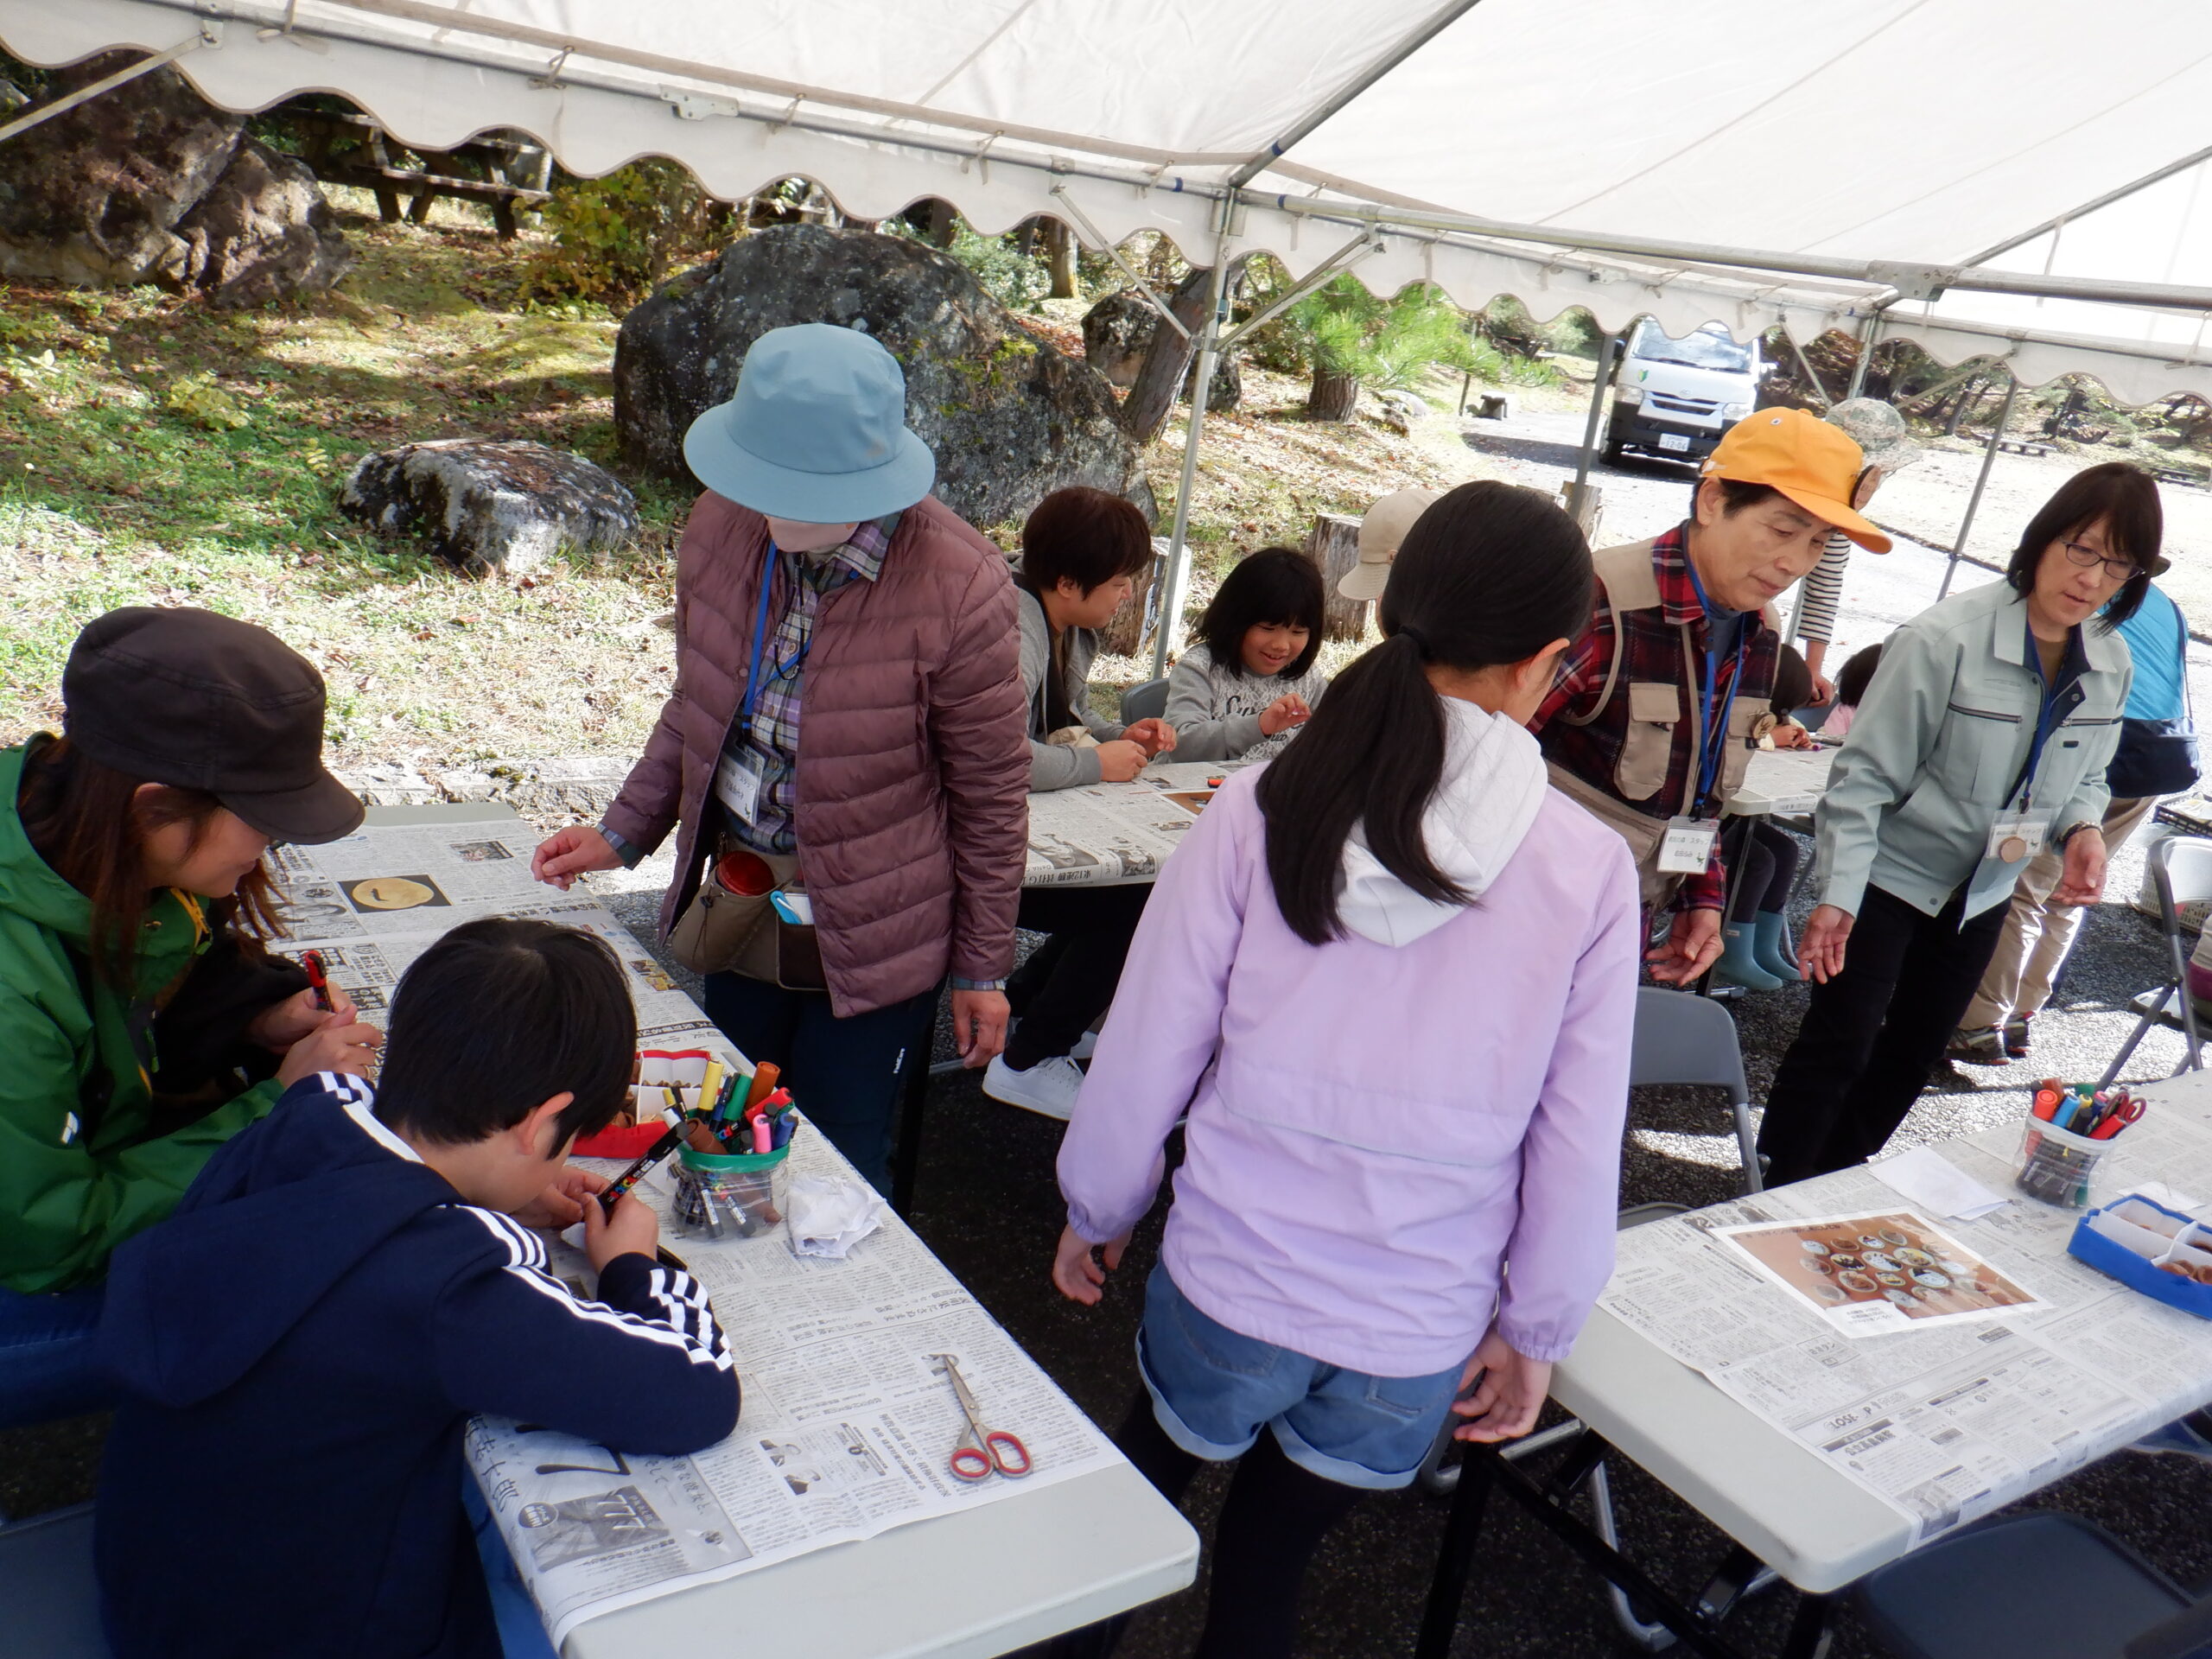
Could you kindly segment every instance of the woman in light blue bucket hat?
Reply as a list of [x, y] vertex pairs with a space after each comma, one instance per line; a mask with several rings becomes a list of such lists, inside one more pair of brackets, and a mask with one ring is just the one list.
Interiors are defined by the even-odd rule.
[[[1013, 585], [1001, 552], [929, 493], [936, 472], [931, 449], [905, 425], [905, 378], [896, 359], [868, 334], [824, 323], [770, 330], [747, 353], [734, 397], [698, 416], [685, 436], [686, 461], [707, 490], [694, 507], [678, 556], [676, 684], [643, 754], [599, 826], [559, 830], [537, 849], [534, 873], [563, 888], [580, 873], [636, 864], [676, 830], [678, 853], [661, 921], [674, 951], [706, 976], [706, 1011], [750, 1061], [777, 1063], [806, 1115], [875, 1185], [887, 1186], [891, 1126], [908, 1068], [925, 1065], [938, 995], [949, 978], [962, 1057], [982, 1067], [1002, 1047], [1026, 838], [1028, 761]], [[780, 919], [770, 888], [811, 906], [812, 926]]]

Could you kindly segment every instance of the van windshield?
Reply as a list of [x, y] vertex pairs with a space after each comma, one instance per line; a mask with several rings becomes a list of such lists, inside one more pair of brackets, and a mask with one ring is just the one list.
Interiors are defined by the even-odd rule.
[[1725, 372], [1746, 372], [1753, 368], [1751, 346], [1738, 343], [1725, 332], [1710, 326], [1681, 340], [1667, 336], [1655, 323], [1645, 321], [1637, 339], [1634, 355], [1646, 359]]

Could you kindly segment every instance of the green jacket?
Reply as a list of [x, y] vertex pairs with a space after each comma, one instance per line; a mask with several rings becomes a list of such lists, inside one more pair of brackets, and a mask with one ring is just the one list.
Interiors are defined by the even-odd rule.
[[167, 1216], [217, 1147], [269, 1111], [279, 1090], [273, 1081], [257, 1084], [187, 1127], [156, 1136], [151, 1087], [154, 1015], [212, 941], [198, 900], [170, 890], [149, 906], [128, 1000], [94, 980], [89, 964], [90, 902], [41, 861], [25, 836], [16, 804], [26, 748], [0, 751], [0, 1285], [26, 1294], [64, 1289], [100, 1279], [115, 1246]]
[[[2012, 811], [2012, 791], [2028, 760], [2043, 702], [2042, 678], [2028, 656], [2024, 600], [2002, 580], [1941, 601], [1898, 629], [1885, 645], [1878, 670], [1834, 762], [1816, 817], [1815, 899], [1857, 916], [1867, 885], [1878, 887], [1934, 916], [1963, 883], [1967, 918], [2006, 899], [2024, 865], [1988, 855], [1992, 825]], [[2056, 721], [2032, 779], [2031, 813], [2049, 816], [2052, 838], [2078, 823], [2100, 823], [2109, 798], [2104, 776], [2117, 745], [2133, 670], [2126, 642], [2095, 622], [2075, 631], [2085, 666], [2073, 691], [2061, 693]]]

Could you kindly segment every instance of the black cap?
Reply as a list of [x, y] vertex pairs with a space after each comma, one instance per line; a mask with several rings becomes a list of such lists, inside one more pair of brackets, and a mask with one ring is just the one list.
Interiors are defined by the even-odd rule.
[[62, 677], [66, 734], [93, 761], [152, 782], [208, 791], [247, 823], [272, 840], [306, 843], [330, 842], [353, 832], [364, 818], [363, 804], [321, 764], [326, 696], [323, 678], [312, 664], [265, 629], [202, 609], [132, 607], [112, 610], [87, 625], [74, 644]]

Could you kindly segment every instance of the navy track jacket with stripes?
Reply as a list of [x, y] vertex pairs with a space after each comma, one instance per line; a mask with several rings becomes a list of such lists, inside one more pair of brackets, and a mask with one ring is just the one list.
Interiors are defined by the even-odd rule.
[[594, 1302], [580, 1300], [546, 1271], [543, 1242], [509, 1217], [470, 1205], [372, 1116], [365, 1084], [325, 1073], [292, 1086], [269, 1116], [230, 1141], [205, 1166], [170, 1220], [131, 1239], [114, 1255], [100, 1331], [102, 1357], [128, 1391], [105, 1450], [96, 1516], [95, 1555], [111, 1644], [119, 1659], [301, 1655], [496, 1659], [500, 1649], [462, 1501], [464, 1426], [478, 1412], [543, 1424], [629, 1453], [690, 1453], [728, 1435], [739, 1414], [738, 1376], [702, 1291], [690, 1278], [632, 1253], [609, 1262]]

